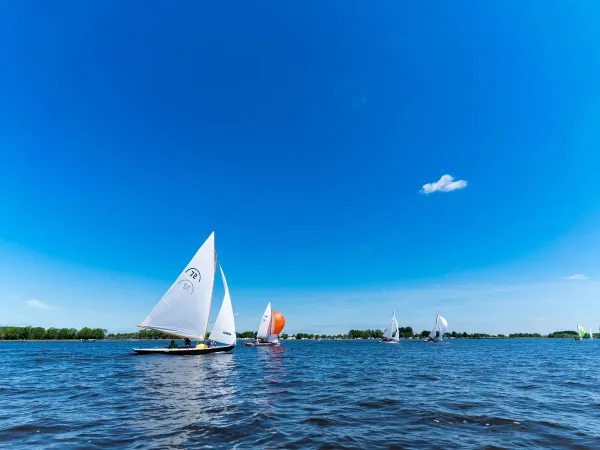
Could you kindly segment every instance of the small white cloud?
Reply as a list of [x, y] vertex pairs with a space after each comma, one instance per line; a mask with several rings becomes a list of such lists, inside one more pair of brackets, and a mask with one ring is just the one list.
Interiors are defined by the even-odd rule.
[[425, 184], [420, 192], [425, 194], [429, 194], [435, 192], [449, 192], [460, 189], [464, 189], [467, 185], [467, 181], [463, 180], [457, 180], [455, 181], [453, 176], [446, 174], [441, 177], [437, 182], [429, 183]]
[[536, 321], [544, 321], [544, 318], [543, 317], [539, 317], [534, 319]]
[[39, 300], [27, 300], [26, 303], [27, 303], [29, 307], [37, 309], [48, 310], [54, 310], [59, 309], [58, 307], [51, 305]]
[[568, 280], [587, 280], [588, 278], [586, 275], [582, 274], [572, 274], [574, 275], [562, 277], [563, 279]]

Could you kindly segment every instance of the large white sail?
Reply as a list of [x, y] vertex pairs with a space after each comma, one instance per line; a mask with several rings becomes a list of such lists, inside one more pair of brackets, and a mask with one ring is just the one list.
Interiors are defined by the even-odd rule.
[[448, 328], [448, 324], [446, 320], [446, 319], [441, 316], [438, 315], [438, 322], [439, 340], [441, 341], [443, 340], [443, 336], [446, 332]]
[[395, 313], [395, 309], [394, 311], [390, 323], [384, 332], [383, 336], [385, 339], [392, 340], [399, 340], [398, 335], [398, 323], [396, 319]]
[[221, 265], [220, 268], [224, 289], [224, 298], [216, 320], [210, 335], [209, 339], [229, 345], [233, 345], [237, 342], [235, 327], [234, 315], [229, 291], [226, 279]]
[[257, 338], [260, 339], [266, 339], [270, 338], [271, 333], [271, 314], [272, 316], [271, 307], [271, 303], [269, 302], [262, 316], [260, 324], [258, 329]]
[[[396, 341], [399, 341], [399, 327], [398, 322], [396, 318], [394, 318], [395, 324], [395, 335], [392, 336], [392, 339]], [[395, 316], [395, 312], [394, 310], [394, 314]]]
[[215, 245], [213, 232], [200, 248], [190, 262], [185, 268], [174, 283], [139, 327], [152, 329], [179, 336], [203, 340], [207, 332], [215, 272]]

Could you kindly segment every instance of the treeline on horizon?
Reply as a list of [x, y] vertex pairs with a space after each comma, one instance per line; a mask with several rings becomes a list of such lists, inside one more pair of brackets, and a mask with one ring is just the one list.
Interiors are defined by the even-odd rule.
[[42, 327], [34, 327], [28, 326], [24, 327], [6, 326], [0, 328], [0, 340], [62, 340], [85, 339], [95, 339], [100, 340], [105, 338], [106, 334], [106, 330], [98, 328], [93, 329], [85, 327], [78, 330], [74, 328], [50, 328], [46, 329]]
[[[0, 340], [77, 340], [81, 339], [112, 340], [138, 339], [145, 340], [179, 339], [178, 337], [154, 330], [141, 330], [136, 332], [118, 333], [107, 333], [107, 329], [85, 327], [78, 330], [74, 328], [56, 328], [30, 327], [0, 326]], [[547, 335], [542, 335], [538, 333], [515, 333], [507, 335], [502, 334], [494, 335], [482, 333], [461, 333], [454, 331], [445, 334], [446, 338], [467, 339], [481, 339], [490, 338], [494, 339], [511, 338], [574, 338], [578, 336], [577, 331], [565, 330], [551, 333]], [[327, 335], [329, 334], [297, 333], [295, 335], [281, 334], [280, 338], [284, 340], [291, 338], [298, 339], [379, 339], [383, 338], [383, 330], [378, 330], [368, 329], [364, 330], [351, 330], [346, 334]], [[415, 333], [411, 327], [401, 327], [398, 334], [402, 338], [424, 338], [430, 335], [430, 330], [424, 330], [420, 333]], [[257, 334], [254, 330], [236, 333], [238, 339], [255, 339]], [[600, 338], [600, 333], [594, 333], [593, 338]], [[589, 334], [585, 334], [584, 338], [589, 338]]]

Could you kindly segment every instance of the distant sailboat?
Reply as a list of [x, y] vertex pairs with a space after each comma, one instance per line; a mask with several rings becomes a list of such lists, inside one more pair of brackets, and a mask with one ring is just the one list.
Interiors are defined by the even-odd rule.
[[278, 336], [285, 326], [285, 318], [280, 312], [272, 311], [270, 302], [269, 302], [261, 318], [261, 320], [257, 334], [257, 338], [255, 342], [246, 342], [244, 346], [279, 346], [280, 344]]
[[209, 320], [216, 267], [214, 231], [201, 247], [171, 287], [139, 327], [163, 332], [175, 336], [203, 342], [195, 347], [175, 348], [137, 348], [133, 350], [138, 354], [163, 353], [181, 355], [193, 355], [229, 351], [235, 347], [236, 343], [235, 321], [228, 286], [222, 267], [221, 274], [225, 292], [222, 304], [210, 335], [209, 339], [225, 345], [210, 346], [206, 342], [206, 336]]
[[589, 333], [589, 339], [591, 340], [595, 339], [593, 337], [592, 327], [590, 325], [589, 330], [590, 330]]
[[438, 312], [436, 318], [435, 323], [433, 328], [428, 338], [425, 339], [425, 342], [442, 342], [444, 333], [448, 330], [448, 324], [445, 318], [441, 317]]
[[399, 344], [399, 328], [398, 323], [396, 318], [395, 309], [389, 325], [384, 332], [383, 337], [382, 343], [391, 344]]
[[578, 323], [577, 326], [577, 332], [578, 336], [574, 339], [581, 341], [582, 341], [586, 333], [585, 329]]

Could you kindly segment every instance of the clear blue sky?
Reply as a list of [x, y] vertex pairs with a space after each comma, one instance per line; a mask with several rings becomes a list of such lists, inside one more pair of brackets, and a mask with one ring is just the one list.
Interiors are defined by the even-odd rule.
[[[122, 1], [84, 2], [1, 1], [0, 11], [0, 323], [133, 329], [148, 313], [213, 228], [221, 261], [228, 277], [239, 329], [256, 328], [267, 300], [288, 317], [287, 331], [344, 331], [350, 328], [385, 327], [395, 305], [401, 324], [427, 329], [440, 309], [455, 330], [500, 332], [573, 328], [576, 322], [599, 326], [600, 192], [595, 181], [600, 168], [600, 7], [595, 1], [420, 2], [231, 2], [221, 5], [194, 2]], [[420, 192], [447, 173], [459, 183], [452, 192]]]

